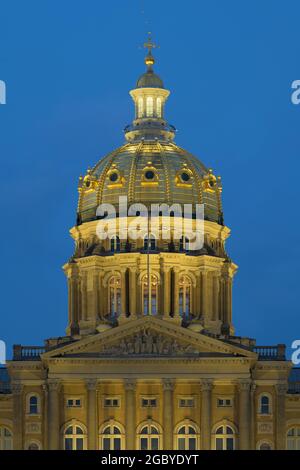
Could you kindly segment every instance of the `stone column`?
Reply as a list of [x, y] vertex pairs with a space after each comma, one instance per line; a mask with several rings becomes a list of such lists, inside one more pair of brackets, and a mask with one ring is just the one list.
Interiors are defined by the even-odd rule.
[[250, 449], [252, 450], [256, 450], [256, 442], [255, 438], [256, 432], [255, 425], [256, 427], [256, 419], [255, 396], [256, 384], [252, 383], [251, 385], [250, 394], [250, 404], [251, 412], [250, 410], [251, 416], [250, 439]]
[[214, 321], [219, 320], [219, 274], [218, 272], [214, 272], [213, 275], [213, 303], [212, 314], [212, 318]]
[[136, 444], [136, 381], [132, 379], [124, 379], [125, 395], [125, 412], [126, 434], [126, 450], [135, 450]]
[[170, 319], [170, 298], [171, 294], [170, 283], [170, 268], [163, 267], [163, 272], [163, 301], [163, 308], [162, 315], [163, 319]]
[[17, 382], [12, 382], [13, 406], [13, 450], [23, 450], [23, 415], [24, 411], [23, 402], [23, 385]]
[[239, 384], [239, 450], [250, 450], [250, 430], [251, 424], [250, 413], [251, 409], [250, 402], [250, 391], [251, 381], [241, 381]]
[[42, 415], [42, 423], [43, 449], [47, 451], [48, 445], [48, 388], [46, 384], [43, 384], [42, 387], [43, 393], [43, 397], [41, 405]]
[[81, 290], [81, 320], [85, 321], [88, 317], [87, 306], [87, 284], [86, 275], [82, 273], [81, 278], [81, 284], [80, 282]]
[[97, 379], [86, 379], [87, 397], [87, 412], [88, 434], [88, 450], [97, 450], [98, 446], [97, 445], [97, 439], [98, 431], [97, 433], [98, 426], [97, 403]]
[[181, 320], [179, 312], [179, 269], [177, 268], [173, 268], [173, 274], [174, 272], [173, 279], [174, 284], [173, 287], [173, 292], [174, 298], [173, 302], [174, 308], [173, 317], [176, 321], [180, 322]]
[[286, 411], [285, 407], [287, 388], [287, 384], [284, 382], [276, 385], [276, 444], [276, 450], [286, 450]]
[[99, 299], [99, 273], [96, 271], [93, 275], [93, 322], [95, 322], [95, 326], [97, 324], [100, 316]]
[[137, 309], [136, 311], [137, 303], [137, 293], [136, 295], [137, 288], [136, 290], [137, 284], [137, 275], [136, 277], [137, 272], [137, 268], [133, 267], [130, 268], [129, 277], [130, 287], [129, 292], [130, 312], [130, 318], [134, 320], [137, 316]]
[[59, 397], [60, 385], [59, 381], [55, 380], [49, 380], [48, 383], [48, 445], [48, 450], [60, 450], [60, 402]]
[[201, 277], [201, 300], [202, 298], [201, 305], [201, 313], [202, 317], [204, 320], [204, 324], [207, 317], [207, 272], [203, 271], [202, 270]]
[[201, 430], [200, 428], [201, 435], [201, 450], [210, 450], [211, 446], [211, 398], [213, 383], [211, 380], [202, 380], [201, 383]]
[[121, 269], [121, 313], [118, 320], [119, 320], [119, 322], [126, 320], [126, 303], [127, 305], [126, 296], [126, 269]]
[[170, 379], [163, 379], [163, 437], [164, 435], [163, 448], [165, 450], [172, 450], [173, 448], [173, 400], [174, 380]]

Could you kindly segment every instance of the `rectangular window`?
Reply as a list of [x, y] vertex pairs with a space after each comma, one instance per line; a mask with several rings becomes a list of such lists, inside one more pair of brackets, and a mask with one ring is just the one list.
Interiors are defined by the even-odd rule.
[[157, 406], [157, 399], [155, 398], [142, 398], [141, 403], [141, 405], [143, 408], [147, 407], [147, 408], [151, 407], [152, 408]]
[[68, 408], [74, 408], [78, 407], [77, 408], [81, 407], [81, 399], [70, 398], [69, 400], [68, 398], [66, 403]]
[[148, 450], [148, 439], [146, 438], [141, 438], [140, 443], [141, 441], [141, 450]]
[[151, 438], [151, 450], [158, 450], [159, 448], [158, 442], [159, 444], [158, 438]]
[[178, 450], [185, 450], [185, 438], [178, 438]]
[[195, 407], [195, 399], [191, 397], [192, 398], [180, 398], [179, 401], [179, 407], [183, 408], [188, 407], [186, 408], [191, 408]]
[[218, 398], [217, 401], [217, 406], [220, 407], [231, 407], [232, 405], [232, 400], [227, 398]]
[[113, 407], [113, 408], [121, 406], [120, 405], [120, 400], [117, 398], [105, 398], [104, 401], [104, 407]]

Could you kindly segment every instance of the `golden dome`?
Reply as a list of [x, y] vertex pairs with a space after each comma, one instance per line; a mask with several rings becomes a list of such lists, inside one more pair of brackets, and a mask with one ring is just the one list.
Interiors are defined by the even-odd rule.
[[129, 205], [136, 203], [141, 203], [148, 207], [154, 203], [181, 204], [205, 204], [205, 219], [222, 224], [221, 191], [220, 181], [197, 158], [178, 146], [173, 142], [156, 139], [152, 140], [141, 139], [140, 141], [128, 142], [99, 161], [88, 173], [85, 177], [80, 179], [79, 190], [78, 223], [96, 219], [96, 210], [99, 204], [107, 203], [118, 206], [120, 196], [127, 196]]

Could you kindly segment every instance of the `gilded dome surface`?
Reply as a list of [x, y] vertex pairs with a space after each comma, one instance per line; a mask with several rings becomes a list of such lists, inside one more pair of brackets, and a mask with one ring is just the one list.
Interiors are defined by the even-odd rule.
[[141, 203], [147, 206], [157, 203], [177, 204], [205, 204], [205, 219], [222, 224], [222, 214], [220, 194], [221, 190], [220, 183], [208, 169], [194, 156], [170, 141], [148, 140], [143, 140], [127, 143], [106, 156], [97, 163], [80, 182], [80, 192], [78, 212], [79, 216], [79, 223], [95, 219], [97, 206], [102, 203], [108, 203], [117, 206], [120, 196], [127, 196], [129, 205], [136, 203]]

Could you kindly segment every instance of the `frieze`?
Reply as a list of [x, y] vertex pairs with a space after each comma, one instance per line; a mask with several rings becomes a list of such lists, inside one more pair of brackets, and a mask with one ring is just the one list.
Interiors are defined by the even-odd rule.
[[133, 336], [126, 337], [122, 339], [117, 343], [112, 345], [105, 345], [102, 350], [101, 354], [113, 356], [124, 355], [169, 355], [174, 356], [190, 354], [198, 355], [199, 351], [189, 344], [181, 344], [175, 339], [169, 338], [145, 328], [144, 330]]

